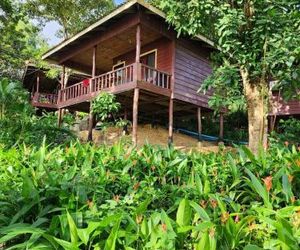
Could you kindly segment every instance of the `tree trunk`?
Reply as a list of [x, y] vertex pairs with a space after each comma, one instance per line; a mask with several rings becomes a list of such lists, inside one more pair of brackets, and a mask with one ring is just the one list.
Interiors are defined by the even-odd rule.
[[247, 104], [248, 114], [248, 121], [249, 143], [249, 148], [254, 154], [258, 154], [259, 148], [267, 149], [267, 133], [268, 129], [267, 110], [268, 105], [267, 104], [267, 100], [268, 92], [266, 91], [267, 87], [266, 83], [263, 81], [254, 82], [250, 82], [249, 75], [247, 70], [243, 69], [241, 72], [246, 100]]

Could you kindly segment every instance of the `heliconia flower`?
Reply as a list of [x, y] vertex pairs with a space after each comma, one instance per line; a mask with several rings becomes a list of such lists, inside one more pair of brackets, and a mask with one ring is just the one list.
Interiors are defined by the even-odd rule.
[[221, 215], [221, 222], [224, 224], [227, 222], [230, 216], [231, 215], [227, 212], [223, 213]]
[[140, 184], [140, 182], [137, 182], [133, 187], [134, 190], [137, 190], [139, 188]]
[[290, 144], [289, 143], [288, 141], [285, 141], [284, 144], [286, 147]]
[[299, 159], [295, 161], [297, 166], [300, 167], [300, 159]]
[[209, 235], [210, 237], [214, 237], [215, 235], [215, 229], [213, 226], [209, 231]]
[[151, 170], [154, 171], [155, 171], [156, 167], [155, 166], [151, 166]]
[[210, 199], [210, 203], [212, 208], [216, 208], [218, 204], [218, 202], [216, 200], [212, 199]]
[[113, 200], [117, 202], [117, 204], [120, 200], [120, 195], [114, 195], [113, 198]]
[[291, 199], [291, 203], [294, 203], [296, 200], [295, 196], [292, 196]]
[[263, 179], [265, 185], [268, 192], [271, 190], [272, 186], [272, 176], [269, 176]]
[[91, 208], [92, 208], [94, 204], [93, 201], [92, 201], [88, 199], [87, 202], [88, 207]]
[[162, 223], [161, 227], [162, 225], [162, 231], [165, 232], [167, 231], [167, 225], [164, 223]]
[[235, 220], [236, 223], [239, 222], [240, 218], [239, 220], [239, 215], [236, 215]]
[[291, 183], [293, 181], [294, 177], [295, 176], [289, 175], [288, 176], [288, 181]]
[[136, 218], [136, 223], [139, 224], [142, 222], [143, 218], [143, 216], [141, 215], [137, 215]]
[[207, 206], [207, 202], [205, 200], [201, 200], [200, 203], [201, 206], [205, 209]]

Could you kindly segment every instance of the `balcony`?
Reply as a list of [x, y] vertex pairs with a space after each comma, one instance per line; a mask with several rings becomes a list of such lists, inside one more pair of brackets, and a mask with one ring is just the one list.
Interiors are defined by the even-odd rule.
[[40, 108], [53, 109], [57, 109], [58, 94], [41, 93], [35, 92], [33, 96], [31, 101], [33, 106], [36, 107]]
[[67, 87], [59, 91], [57, 102], [57, 106], [60, 108], [91, 100], [98, 95], [101, 91], [105, 91], [116, 94], [134, 89], [138, 87], [147, 91], [166, 96], [170, 96], [171, 91], [170, 90], [171, 75], [167, 72], [161, 71], [159, 70], [140, 63], [135, 63], [103, 74]]

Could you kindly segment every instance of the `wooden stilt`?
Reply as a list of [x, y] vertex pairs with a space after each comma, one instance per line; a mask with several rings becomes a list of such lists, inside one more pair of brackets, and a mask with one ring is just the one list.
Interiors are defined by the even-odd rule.
[[123, 131], [125, 135], [128, 135], [128, 123], [127, 125], [128, 117], [128, 113], [126, 108], [125, 107], [124, 114], [124, 120], [126, 123], [123, 128]]
[[[63, 64], [62, 71], [60, 82], [60, 88], [63, 89], [65, 84], [65, 67]], [[61, 127], [64, 113], [64, 109], [58, 109], [58, 127]], [[60, 99], [61, 98], [65, 99], [63, 98], [65, 97], [61, 97], [60, 93], [59, 94], [59, 101]]]
[[220, 113], [220, 126], [219, 137], [219, 141], [222, 142], [224, 138], [224, 114], [222, 113]]
[[173, 142], [173, 116], [174, 102], [172, 97], [171, 96], [169, 103], [169, 130], [168, 141], [168, 145], [171, 146]]
[[58, 109], [58, 127], [60, 128], [62, 124], [62, 109]]
[[90, 108], [89, 119], [88, 134], [88, 139], [86, 139], [90, 142], [94, 141], [93, 140], [93, 130], [94, 120], [94, 116], [91, 109]]
[[198, 141], [201, 142], [202, 140], [201, 133], [202, 135], [202, 127], [201, 112], [201, 107], [198, 107], [197, 109], [197, 113], [198, 129]]
[[39, 93], [40, 87], [40, 73], [38, 73], [37, 77], [37, 81], [36, 92]]
[[137, 135], [138, 117], [138, 108], [139, 94], [139, 90], [140, 89], [136, 88], [134, 90], [133, 108], [133, 113], [132, 130], [132, 141], [134, 146], [137, 146]]
[[[93, 130], [95, 121], [95, 117], [92, 111], [92, 99], [90, 102], [89, 123], [88, 128], [88, 136], [87, 141], [92, 142], [93, 140]], [[97, 45], [93, 48], [92, 66], [92, 78], [94, 78], [96, 74], [96, 61]], [[92, 92], [92, 87], [93, 83], [91, 81], [90, 83], [90, 92]]]

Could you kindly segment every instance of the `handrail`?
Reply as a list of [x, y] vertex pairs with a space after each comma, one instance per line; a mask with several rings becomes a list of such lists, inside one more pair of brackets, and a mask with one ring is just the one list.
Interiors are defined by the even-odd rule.
[[147, 65], [141, 64], [141, 80], [147, 82], [147, 83], [151, 83], [157, 86], [162, 88], [169, 89], [170, 87], [171, 74], [165, 72], [154, 68]]
[[[128, 83], [132, 83], [136, 81], [140, 81], [152, 84], [159, 87], [169, 89], [170, 87], [171, 74], [140, 63], [134, 63], [123, 67], [100, 75], [93, 78], [88, 79], [67, 87], [59, 91], [58, 102], [64, 102], [81, 97], [85, 98], [91, 94], [97, 93], [104, 89], [108, 89], [124, 84]], [[82, 83], [88, 80], [88, 82]]]
[[51, 104], [57, 104], [58, 96], [57, 94], [43, 93], [35, 92], [33, 97], [32, 101], [36, 103]]

